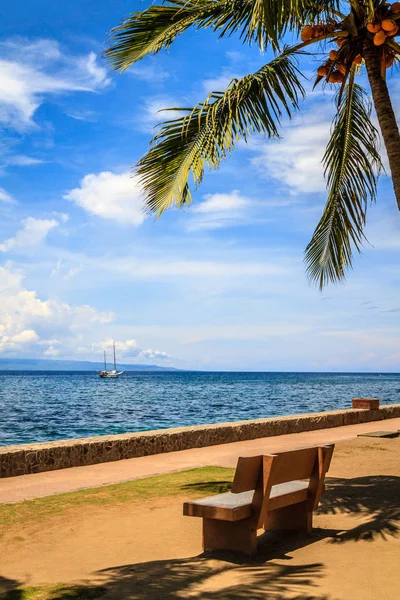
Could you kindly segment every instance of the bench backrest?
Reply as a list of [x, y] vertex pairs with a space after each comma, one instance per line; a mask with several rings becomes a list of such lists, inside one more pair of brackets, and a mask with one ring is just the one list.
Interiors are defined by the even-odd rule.
[[318, 455], [318, 448], [314, 447], [312, 448], [308, 448], [278, 453], [274, 455], [273, 468], [271, 472], [271, 484], [274, 485], [289, 482], [295, 480], [308, 479], [311, 477]]
[[334, 444], [330, 445], [287, 451], [271, 455], [248, 457], [239, 457], [232, 487], [232, 493], [239, 493], [255, 489], [253, 501], [254, 514], [259, 517], [259, 526], [265, 520], [268, 509], [268, 502], [272, 486], [296, 480], [309, 479], [308, 500], [311, 510], [315, 509], [323, 492], [325, 476], [329, 468], [334, 448]]

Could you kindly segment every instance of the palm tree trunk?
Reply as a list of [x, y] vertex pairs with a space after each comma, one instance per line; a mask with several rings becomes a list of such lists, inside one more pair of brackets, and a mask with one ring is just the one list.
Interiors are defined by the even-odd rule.
[[381, 58], [382, 48], [374, 46], [371, 41], [366, 41], [364, 47], [364, 56], [375, 109], [388, 157], [395, 194], [399, 210], [400, 210], [400, 136], [387, 85], [385, 80], [381, 75]]

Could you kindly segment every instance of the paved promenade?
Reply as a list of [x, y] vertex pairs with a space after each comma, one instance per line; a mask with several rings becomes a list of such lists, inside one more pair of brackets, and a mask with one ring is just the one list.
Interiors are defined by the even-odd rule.
[[15, 502], [126, 481], [181, 470], [209, 465], [235, 467], [238, 456], [263, 454], [323, 443], [336, 442], [356, 437], [359, 433], [377, 431], [400, 431], [400, 418], [381, 421], [294, 434], [271, 437], [202, 448], [198, 448], [93, 465], [0, 479], [0, 503]]

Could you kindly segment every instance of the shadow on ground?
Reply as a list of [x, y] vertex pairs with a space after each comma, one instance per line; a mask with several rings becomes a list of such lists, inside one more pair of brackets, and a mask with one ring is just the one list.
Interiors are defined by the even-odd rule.
[[189, 491], [192, 493], [195, 492], [201, 494], [211, 494], [209, 493], [217, 494], [221, 494], [230, 491], [232, 487], [232, 481], [223, 481], [199, 482], [181, 485], [182, 492]]
[[[368, 521], [346, 531], [333, 529], [316, 529], [310, 534], [295, 534], [288, 532], [266, 532], [260, 539], [258, 556], [253, 559], [246, 559], [234, 554], [225, 553], [208, 555], [204, 554], [196, 558], [167, 560], [114, 567], [97, 573], [99, 585], [63, 586], [45, 590], [45, 594], [35, 595], [34, 589], [31, 595], [28, 588], [18, 588], [18, 583], [0, 577], [0, 598], [7, 600], [179, 600], [183, 598], [197, 600], [282, 600], [288, 597], [292, 600], [334, 600], [333, 596], [318, 596], [318, 582], [324, 575], [324, 567], [322, 563], [303, 565], [290, 565], [295, 550], [325, 539], [334, 542], [373, 540], [378, 537], [386, 539], [390, 536], [398, 536], [400, 532], [400, 477], [372, 476], [352, 479], [331, 478], [327, 480], [327, 488], [318, 511], [319, 514], [347, 514], [368, 518]], [[209, 483], [195, 484], [199, 492], [206, 492]], [[230, 482], [217, 482], [225, 492]]]
[[371, 541], [379, 537], [385, 539], [391, 536], [396, 537], [400, 535], [400, 477], [378, 475], [351, 479], [329, 478], [326, 483], [326, 491], [322, 498], [321, 503], [317, 511], [318, 514], [335, 514], [344, 513], [362, 517], [369, 517], [369, 521], [356, 527], [336, 535], [332, 542], [340, 542], [364, 540]]
[[2, 595], [16, 587], [21, 584], [18, 581], [5, 578], [0, 575], [0, 599]]
[[[322, 574], [322, 564], [313, 564], [302, 566], [280, 565], [273, 562], [265, 564], [238, 564], [205, 557], [199, 557], [192, 559], [181, 559], [120, 566], [97, 573], [104, 582], [101, 586], [77, 586], [53, 590], [44, 590], [37, 596], [38, 600], [87, 600], [91, 599], [106, 600], [179, 600], [186, 598], [197, 600], [283, 600], [289, 593], [292, 600], [331, 600], [312, 593], [317, 578]], [[25, 595], [24, 589], [15, 589], [4, 596], [8, 600], [36, 600], [35, 591], [32, 587], [32, 595]], [[304, 594], [305, 589], [310, 593]]]

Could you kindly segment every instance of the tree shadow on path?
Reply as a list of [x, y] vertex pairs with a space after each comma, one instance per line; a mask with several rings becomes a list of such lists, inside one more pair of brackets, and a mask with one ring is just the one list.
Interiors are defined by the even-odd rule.
[[377, 538], [386, 539], [400, 536], [400, 477], [376, 475], [349, 479], [339, 478], [327, 478], [326, 490], [316, 514], [347, 514], [362, 517], [368, 517], [368, 521], [335, 536], [332, 542], [360, 541], [358, 540], [372, 541]]
[[[162, 560], [108, 568], [96, 573], [97, 584], [60, 586], [56, 589], [47, 590], [45, 595], [36, 597], [45, 600], [172, 600], [190, 599], [195, 600], [285, 600], [335, 600], [333, 596], [321, 596], [318, 592], [318, 582], [324, 575], [323, 563], [296, 565], [289, 564], [294, 551], [325, 539], [336, 542], [382, 539], [400, 535], [400, 477], [390, 476], [370, 476], [350, 479], [333, 478], [327, 479], [327, 488], [317, 513], [328, 515], [345, 514], [369, 518], [367, 522], [346, 531], [335, 529], [316, 529], [310, 534], [298, 534], [287, 532], [266, 532], [259, 540], [259, 552], [256, 558], [249, 559], [230, 553], [203, 555], [193, 558]], [[0, 577], [0, 597], [9, 600], [23, 600], [27, 598], [17, 582]], [[229, 486], [229, 482], [220, 480], [221, 487]], [[208, 484], [204, 483], [201, 490], [206, 490]]]

